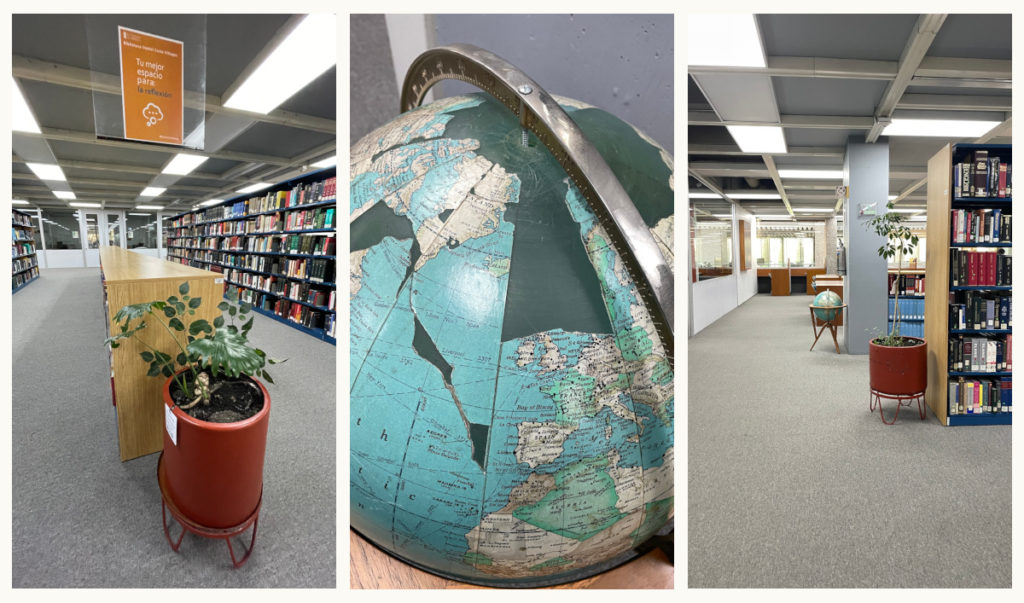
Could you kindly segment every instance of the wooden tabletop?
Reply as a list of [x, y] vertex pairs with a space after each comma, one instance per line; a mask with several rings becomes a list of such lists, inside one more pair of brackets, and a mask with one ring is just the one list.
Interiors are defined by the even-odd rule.
[[[350, 586], [354, 589], [478, 589], [487, 588], [440, 577], [418, 569], [390, 556], [365, 540], [357, 533], [350, 529]], [[556, 589], [672, 589], [674, 584], [674, 568], [662, 551], [656, 549], [623, 565], [598, 575], [567, 584], [550, 587]]]
[[104, 279], [108, 282], [127, 282], [160, 279], [176, 279], [180, 280], [215, 277], [222, 278], [221, 274], [165, 260], [117, 247], [112, 246], [100, 247], [100, 258]]

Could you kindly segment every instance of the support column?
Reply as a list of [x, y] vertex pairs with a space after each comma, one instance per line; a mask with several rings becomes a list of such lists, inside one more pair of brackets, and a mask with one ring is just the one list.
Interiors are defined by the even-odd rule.
[[889, 152], [887, 139], [871, 144], [852, 139], [848, 142], [844, 163], [844, 184], [849, 187], [849, 196], [844, 205], [844, 244], [847, 250], [847, 274], [844, 280], [844, 300], [848, 305], [847, 318], [844, 322], [844, 341], [848, 354], [868, 354], [870, 339], [885, 333], [887, 325], [887, 261], [877, 255], [877, 251], [884, 243], [883, 237], [874, 233], [867, 224], [875, 214], [861, 214], [863, 208], [881, 214], [885, 213], [888, 196], [889, 170]]
[[825, 242], [824, 248], [825, 250], [824, 266], [827, 274], [837, 274], [837, 260], [836, 256], [837, 242], [837, 221], [835, 217], [830, 217], [825, 222], [824, 232]]

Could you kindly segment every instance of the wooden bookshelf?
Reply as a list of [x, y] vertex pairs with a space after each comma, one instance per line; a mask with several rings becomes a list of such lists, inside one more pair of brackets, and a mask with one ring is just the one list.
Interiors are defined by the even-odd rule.
[[[181, 284], [188, 281], [190, 296], [202, 298], [203, 302], [197, 311], [196, 318], [204, 318], [211, 322], [222, 313], [216, 308], [223, 295], [223, 275], [163, 260], [117, 247], [100, 247], [100, 259], [108, 337], [113, 326], [113, 317], [124, 305], [163, 300], [178, 293]], [[120, 458], [124, 461], [162, 450], [164, 416], [161, 389], [166, 379], [146, 376], [149, 366], [138, 355], [147, 348], [133, 338], [110, 350], [111, 381], [113, 401], [116, 411]], [[141, 334], [148, 343], [160, 351], [172, 349], [175, 345], [169, 330], [153, 325]], [[183, 333], [178, 336], [179, 343], [187, 344]]]
[[328, 168], [275, 184], [257, 193], [235, 197], [218, 204], [173, 216], [166, 223], [168, 260], [224, 274], [228, 291], [236, 291], [240, 299], [251, 303], [255, 311], [335, 345], [336, 303], [336, 189], [335, 168]]
[[37, 279], [39, 275], [39, 270], [36, 252], [37, 246], [35, 231], [32, 215], [12, 208], [12, 294], [18, 291]]
[[951, 303], [957, 292], [970, 290], [987, 292], [1010, 291], [1011, 286], [953, 286], [951, 276], [951, 249], [965, 248], [1004, 247], [1001, 243], [958, 244], [952, 240], [952, 209], [998, 209], [1006, 215], [1012, 211], [1012, 197], [975, 197], [967, 195], [954, 196], [954, 165], [963, 162], [978, 149], [984, 149], [1012, 164], [1012, 145], [964, 145], [945, 146], [928, 161], [927, 190], [928, 207], [925, 299], [925, 337], [928, 348], [928, 386], [926, 392], [926, 402], [943, 425], [1009, 425], [1012, 421], [1011, 405], [1004, 402], [1000, 411], [967, 414], [951, 413], [948, 400], [950, 380], [962, 377], [991, 379], [997, 382], [1013, 372], [984, 372], [949, 369], [950, 337], [965, 334], [1004, 336], [1012, 333], [1012, 329], [951, 329], [949, 315]]

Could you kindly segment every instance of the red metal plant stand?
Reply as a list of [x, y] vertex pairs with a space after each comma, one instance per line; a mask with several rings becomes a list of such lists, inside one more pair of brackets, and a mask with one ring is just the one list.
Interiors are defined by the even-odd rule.
[[[190, 520], [182, 514], [168, 494], [166, 483], [166, 477], [163, 464], [163, 452], [158, 462], [158, 482], [160, 487], [162, 499], [162, 517], [165, 536], [173, 551], [177, 552], [186, 532], [190, 532], [206, 538], [217, 538], [222, 539], [226, 542], [232, 562], [235, 568], [241, 567], [249, 558], [254, 547], [258, 523], [258, 518], [262, 501], [262, 493], [254, 511], [246, 520], [235, 526], [227, 528], [212, 528], [200, 525]], [[244, 547], [245, 553], [241, 559], [237, 559], [230, 538], [241, 535], [251, 526], [252, 528], [250, 544]], [[175, 542], [171, 537], [167, 516], [168, 511], [183, 529]]]
[[[915, 399], [918, 404], [919, 415], [921, 420], [926, 419], [926, 412], [923, 405], [925, 392], [909, 394], [888, 394], [872, 389], [870, 390], [869, 403], [870, 410], [872, 413], [877, 405], [883, 423], [890, 425], [894, 424], [897, 417], [902, 406], [911, 406]], [[884, 412], [882, 406], [882, 398], [899, 401], [898, 402], [892, 421], [885, 421]]]

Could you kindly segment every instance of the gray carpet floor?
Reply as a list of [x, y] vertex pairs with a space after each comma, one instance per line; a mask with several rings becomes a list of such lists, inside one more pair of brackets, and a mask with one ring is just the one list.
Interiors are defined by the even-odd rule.
[[877, 413], [868, 411], [868, 356], [837, 355], [827, 332], [812, 352], [807, 351], [813, 339], [805, 296], [775, 297], [759, 294], [688, 341], [688, 583], [691, 588], [726, 587], [1011, 587], [1011, 427], [942, 427], [931, 413], [921, 422], [915, 409], [903, 409], [895, 426], [883, 425]]
[[187, 534], [178, 553], [172, 552], [162, 532], [160, 494], [156, 479], [157, 453], [126, 462], [119, 461], [115, 412], [112, 408], [99, 269], [52, 269], [12, 298], [12, 586], [17, 587], [305, 587], [332, 588], [336, 586], [336, 347], [258, 314], [249, 338], [273, 357], [290, 359], [270, 371], [277, 385], [267, 385], [273, 402], [264, 471], [264, 494], [255, 549], [245, 567], [233, 569], [225, 543]]

